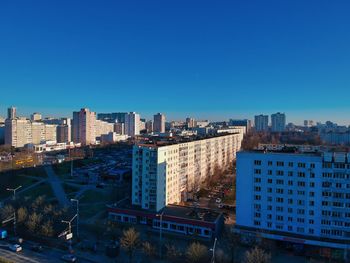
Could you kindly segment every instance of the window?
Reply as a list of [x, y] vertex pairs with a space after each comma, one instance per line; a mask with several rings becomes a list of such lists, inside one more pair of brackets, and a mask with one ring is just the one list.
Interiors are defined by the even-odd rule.
[[262, 162], [261, 160], [255, 160], [254, 163], [254, 165], [256, 165], [260, 166]]

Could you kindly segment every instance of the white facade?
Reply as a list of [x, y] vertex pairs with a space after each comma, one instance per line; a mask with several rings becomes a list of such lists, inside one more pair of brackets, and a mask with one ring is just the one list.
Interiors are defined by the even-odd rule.
[[84, 145], [94, 144], [96, 141], [95, 129], [96, 129], [95, 125], [96, 119], [96, 113], [92, 112], [88, 109], [84, 108], [85, 109], [82, 109], [78, 112], [73, 112], [73, 129], [72, 127], [73, 135], [73, 142], [76, 143], [80, 143]]
[[129, 136], [133, 137], [140, 134], [140, 115], [134, 112], [131, 112], [125, 115], [125, 134]]
[[274, 132], [281, 132], [285, 131], [286, 125], [286, 117], [284, 113], [278, 113], [280, 112], [271, 115], [271, 130]]
[[253, 152], [241, 152], [237, 154], [237, 193], [236, 224], [237, 228], [254, 231], [267, 238], [283, 240], [293, 240], [299, 243], [331, 247], [346, 248], [345, 243], [350, 241], [350, 154], [340, 153], [289, 153], [257, 151]]
[[6, 119], [5, 124], [5, 144], [11, 146], [18, 148], [16, 147], [23, 147], [27, 144], [32, 143], [32, 126], [31, 121], [24, 118], [18, 118], [16, 119]]
[[188, 193], [198, 190], [207, 177], [213, 174], [215, 168], [228, 168], [236, 157], [236, 152], [240, 150], [243, 133], [236, 134], [224, 135], [210, 138], [187, 142], [182, 142], [177, 144], [161, 146], [151, 145], [134, 145], [133, 154], [132, 197], [132, 204], [139, 205], [144, 209], [154, 210], [158, 211], [168, 204], [174, 204], [186, 200]]
[[255, 127], [256, 131], [267, 131], [268, 129], [268, 123], [269, 119], [268, 115], [256, 115], [255, 118]]
[[100, 137], [101, 135], [105, 135], [110, 133], [113, 132], [114, 132], [114, 123], [109, 123], [104, 121], [98, 120], [96, 120], [95, 123], [95, 135], [96, 137]]

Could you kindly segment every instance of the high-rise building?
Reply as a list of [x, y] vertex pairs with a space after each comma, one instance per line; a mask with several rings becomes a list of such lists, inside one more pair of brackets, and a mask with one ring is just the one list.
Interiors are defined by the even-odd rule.
[[145, 125], [145, 126], [147, 133], [152, 133], [153, 131], [153, 126], [154, 128], [153, 123], [153, 122], [154, 121], [150, 120], [146, 122]]
[[131, 112], [125, 115], [125, 134], [132, 137], [140, 134], [140, 115], [134, 112]]
[[73, 142], [78, 143], [80, 143], [84, 145], [94, 144], [96, 141], [95, 128], [96, 114], [95, 112], [91, 112], [90, 110], [86, 108], [82, 108], [79, 112], [73, 112], [73, 124], [72, 128], [73, 134]]
[[236, 152], [240, 150], [243, 134], [237, 133], [235, 134], [223, 135], [210, 138], [205, 138], [197, 140], [179, 140], [177, 144], [172, 140], [167, 145], [164, 140], [161, 145], [155, 144], [143, 144], [135, 145], [133, 149], [132, 190], [132, 203], [146, 209], [158, 211], [168, 204], [172, 204], [179, 203], [187, 200], [189, 193], [193, 193], [198, 190], [207, 177], [213, 174], [217, 168], [227, 169], [232, 163], [236, 156]]
[[229, 125], [232, 126], [241, 126], [246, 127], [246, 132], [248, 133], [251, 129], [251, 120], [245, 119], [230, 119], [229, 121]]
[[17, 111], [16, 107], [11, 106], [11, 107], [8, 108], [8, 112], [7, 117], [9, 119], [15, 119], [17, 116]]
[[262, 115], [256, 115], [255, 118], [255, 130], [258, 131], [267, 131], [268, 129], [269, 116], [268, 115], [264, 115], [260, 114]]
[[350, 153], [330, 152], [322, 152], [319, 147], [303, 150], [304, 145], [299, 147], [294, 146], [289, 148], [284, 146], [274, 150], [267, 148], [261, 151], [239, 152], [237, 156], [237, 188], [236, 228], [252, 237], [257, 236], [270, 239], [284, 240], [301, 244], [320, 246], [342, 249], [347, 249], [350, 241], [350, 186], [349, 182], [350, 176]]
[[196, 122], [194, 118], [187, 117], [186, 120], [186, 124], [187, 128], [192, 128], [196, 127]]
[[[5, 122], [5, 144], [11, 146], [18, 148], [19, 147], [23, 147], [28, 144], [32, 143], [32, 126], [31, 121], [24, 118], [8, 118]], [[14, 115], [8, 117], [15, 117], [15, 113]]]
[[60, 143], [67, 143], [71, 141], [71, 137], [70, 136], [71, 132], [71, 128], [70, 125], [64, 124], [60, 124], [62, 125], [58, 125], [56, 130], [57, 132], [57, 142]]
[[153, 131], [156, 132], [160, 133], [164, 133], [165, 131], [165, 115], [160, 113], [158, 113], [154, 115]]
[[39, 144], [45, 141], [46, 140], [45, 131], [45, 124], [41, 122], [33, 122], [31, 123], [32, 131], [32, 143], [35, 144]]
[[286, 123], [286, 117], [284, 113], [277, 112], [279, 113], [272, 114], [271, 117], [271, 130], [274, 132], [281, 132], [285, 131]]
[[31, 116], [31, 120], [34, 121], [41, 121], [42, 119], [42, 115], [39, 113], [33, 113]]
[[124, 123], [120, 123], [118, 122], [114, 124], [114, 131], [116, 134], [123, 135], [125, 134], [125, 125]]

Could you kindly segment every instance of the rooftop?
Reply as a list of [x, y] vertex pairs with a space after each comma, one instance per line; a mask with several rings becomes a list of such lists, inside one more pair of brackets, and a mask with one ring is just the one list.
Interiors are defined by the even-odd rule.
[[146, 136], [140, 137], [136, 143], [137, 146], [156, 147], [166, 146], [171, 145], [190, 142], [203, 140], [208, 139], [221, 137], [230, 135], [239, 134], [237, 133], [218, 133], [220, 134], [210, 135], [195, 135], [181, 136], [177, 135], [170, 137], [150, 136]]

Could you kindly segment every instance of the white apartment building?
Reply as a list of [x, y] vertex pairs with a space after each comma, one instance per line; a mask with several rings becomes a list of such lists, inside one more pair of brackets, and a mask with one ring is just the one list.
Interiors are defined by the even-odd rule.
[[228, 168], [236, 157], [236, 152], [240, 150], [243, 133], [236, 134], [229, 134], [208, 138], [199, 139], [191, 141], [168, 142], [164, 142], [157, 144], [145, 144], [135, 145], [133, 149], [132, 202], [134, 205], [138, 205], [145, 209], [158, 211], [167, 205], [179, 203], [187, 199], [188, 193], [199, 190], [200, 186], [208, 176], [213, 174], [216, 168]]
[[111, 123], [99, 120], [96, 120], [95, 123], [95, 136], [97, 137], [101, 137], [101, 135], [105, 135], [110, 133], [113, 132], [114, 132], [114, 123]]
[[256, 131], [266, 131], [268, 130], [268, 126], [269, 116], [267, 115], [256, 115], [255, 118], [255, 127]]
[[140, 115], [134, 112], [131, 112], [125, 115], [125, 134], [129, 136], [133, 137], [140, 134]]
[[32, 126], [31, 121], [24, 118], [18, 118], [12, 119], [8, 118], [5, 122], [5, 144], [11, 146], [18, 148], [19, 147], [23, 147], [27, 144], [32, 143]]
[[87, 108], [83, 108], [78, 112], [73, 112], [73, 127], [72, 125], [73, 141], [75, 143], [82, 143], [80, 144], [85, 145], [94, 144], [96, 141], [96, 136], [95, 132], [96, 124], [95, 126], [96, 118], [96, 113], [92, 112], [88, 109]]
[[159, 133], [164, 133], [165, 131], [165, 115], [160, 113], [154, 115], [153, 131]]
[[274, 132], [281, 132], [285, 131], [286, 125], [286, 117], [284, 113], [277, 112], [279, 113], [272, 114], [271, 117], [271, 130]]
[[345, 249], [349, 249], [350, 235], [350, 153], [319, 152], [315, 147], [314, 152], [302, 152], [302, 148], [292, 151], [292, 148], [284, 148], [277, 151], [260, 150], [237, 153], [237, 188], [236, 227], [241, 233], [266, 238], [324, 247]]

